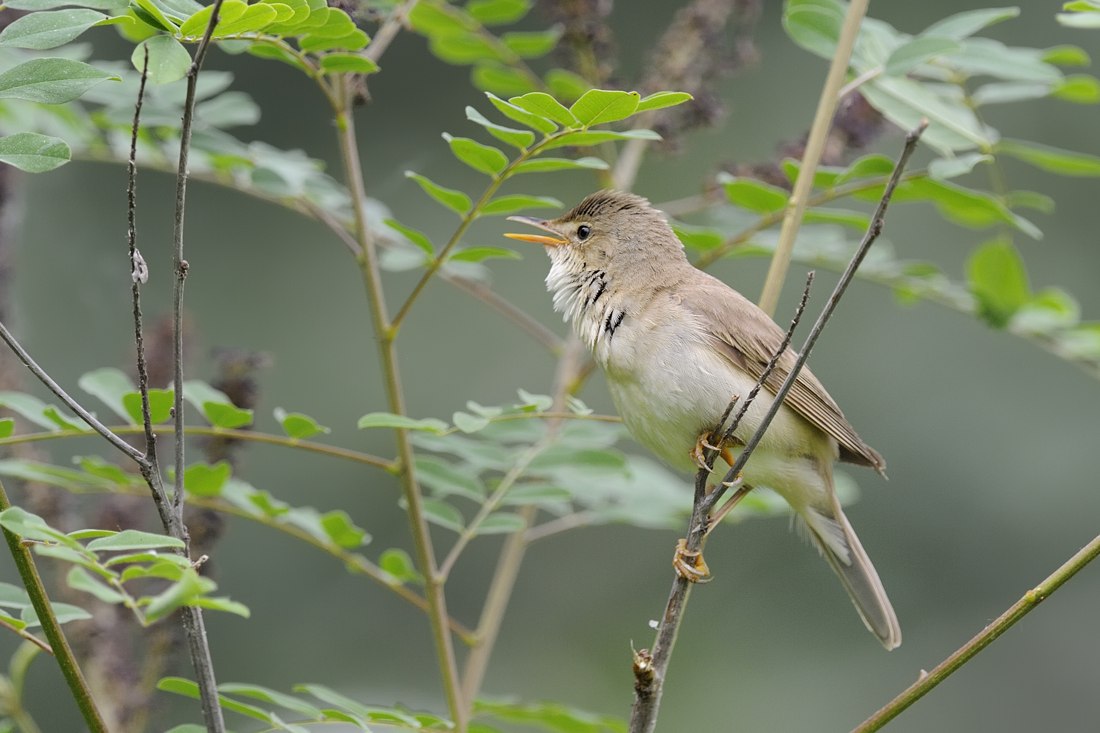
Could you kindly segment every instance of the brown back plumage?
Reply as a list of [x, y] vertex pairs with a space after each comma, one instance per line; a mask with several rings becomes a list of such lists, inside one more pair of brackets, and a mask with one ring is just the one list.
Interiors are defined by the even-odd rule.
[[[682, 303], [712, 329], [711, 336], [723, 355], [754, 378], [758, 378], [784, 338], [784, 332], [756, 305], [712, 276], [693, 268], [698, 286], [684, 288]], [[885, 477], [885, 462], [881, 455], [861, 439], [824, 387], [808, 368], [803, 367], [784, 402], [808, 421], [838, 442], [841, 460], [872, 467]], [[765, 384], [773, 391], [778, 390], [788, 375], [798, 355], [788, 347]]]

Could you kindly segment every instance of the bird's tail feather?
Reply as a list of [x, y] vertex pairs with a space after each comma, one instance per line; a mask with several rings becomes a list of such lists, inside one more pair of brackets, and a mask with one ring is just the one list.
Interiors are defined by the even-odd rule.
[[808, 530], [808, 534], [839, 578], [868, 629], [877, 636], [888, 651], [895, 648], [901, 644], [901, 630], [896, 616], [879, 576], [846, 517], [834, 497], [830, 508], [805, 507], [799, 513]]

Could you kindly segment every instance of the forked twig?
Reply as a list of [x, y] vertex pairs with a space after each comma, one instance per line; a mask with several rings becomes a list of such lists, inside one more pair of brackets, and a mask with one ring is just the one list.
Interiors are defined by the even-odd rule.
[[[721, 483], [708, 495], [705, 490], [706, 472], [701, 470], [696, 482], [696, 497], [685, 543], [687, 552], [699, 552], [704, 540], [708, 514], [725, 493], [728, 484], [738, 477], [793, 385], [821, 333], [869, 249], [883, 229], [886, 209], [904, 169], [928, 123], [923, 119], [920, 124], [906, 136], [905, 144], [877, 207], [871, 224], [806, 339], [786, 379], [776, 392], [770, 408]], [[678, 574], [672, 585], [664, 614], [659, 623], [653, 650], [639, 650], [634, 653], [635, 697], [631, 718], [630, 733], [650, 733], [655, 729], [664, 682], [677, 632], [681, 623], [692, 583]]]

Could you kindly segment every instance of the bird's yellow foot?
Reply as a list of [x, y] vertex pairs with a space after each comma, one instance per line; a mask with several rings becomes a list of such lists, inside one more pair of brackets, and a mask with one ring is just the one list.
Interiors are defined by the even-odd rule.
[[688, 551], [686, 539], [680, 539], [677, 544], [672, 564], [678, 575], [688, 581], [694, 583], [704, 583], [711, 581], [711, 575], [701, 551]]
[[[719, 456], [729, 465], [733, 465], [733, 454], [726, 445], [720, 447], [714, 444], [718, 442], [716, 437], [710, 432], [705, 432], [700, 435], [689, 455], [698, 468], [704, 470], [713, 470], [706, 464], [706, 452], [709, 450], [719, 451]], [[740, 443], [735, 438], [730, 441], [734, 443]]]

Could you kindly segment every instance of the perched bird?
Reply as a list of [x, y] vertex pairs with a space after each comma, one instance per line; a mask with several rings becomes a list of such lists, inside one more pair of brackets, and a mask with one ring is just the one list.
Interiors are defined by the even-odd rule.
[[[551, 221], [519, 216], [509, 218], [544, 230], [545, 234], [506, 234], [512, 238], [545, 245], [552, 264], [546, 282], [556, 310], [562, 312], [606, 375], [611, 395], [624, 422], [634, 437], [674, 469], [694, 471], [701, 446], [716, 427], [732, 396], [746, 397], [781, 344], [785, 334], [759, 307], [714, 277], [692, 266], [663, 214], [637, 195], [605, 190], [589, 196], [565, 215]], [[808, 534], [840, 579], [869, 630], [890, 650], [901, 644], [900, 626], [880, 579], [841, 508], [834, 491], [832, 468], [837, 459], [885, 471], [884, 459], [860, 438], [816, 377], [804, 367], [742, 474], [745, 485], [770, 487], [788, 502]], [[797, 357], [788, 348], [730, 441], [721, 447], [728, 460], [752, 436]]]

